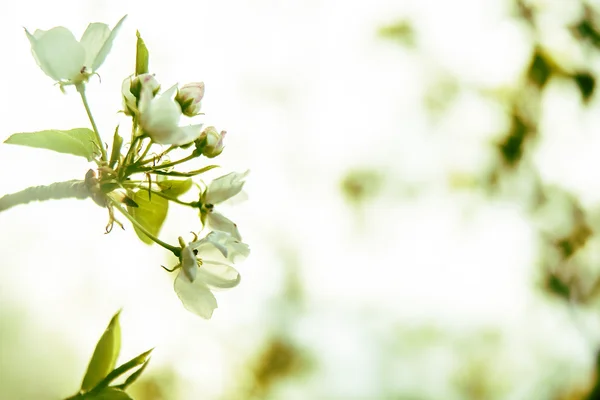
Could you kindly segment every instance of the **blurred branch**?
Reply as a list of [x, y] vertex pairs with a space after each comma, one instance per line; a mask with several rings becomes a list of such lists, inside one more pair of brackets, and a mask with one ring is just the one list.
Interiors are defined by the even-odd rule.
[[58, 182], [48, 185], [30, 187], [19, 192], [8, 194], [0, 198], [0, 212], [21, 204], [26, 204], [33, 201], [43, 201], [53, 199], [64, 199], [69, 198], [84, 199], [90, 197], [91, 195], [84, 181], [78, 180], [69, 180], [71, 181]]

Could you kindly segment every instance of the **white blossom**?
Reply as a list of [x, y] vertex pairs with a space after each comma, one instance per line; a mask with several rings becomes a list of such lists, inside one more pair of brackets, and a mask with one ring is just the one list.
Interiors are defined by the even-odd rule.
[[37, 63], [45, 74], [61, 84], [61, 86], [86, 82], [91, 75], [95, 73], [104, 61], [112, 46], [113, 41], [126, 16], [124, 16], [115, 26], [112, 30], [104, 23], [90, 23], [78, 42], [71, 31], [63, 27], [56, 27], [46, 31], [37, 29], [32, 35], [26, 28], [25, 31], [32, 48], [32, 53]]
[[236, 269], [230, 265], [234, 259], [246, 258], [250, 252], [247, 245], [236, 240], [229, 235], [221, 232], [212, 232], [204, 238], [190, 243], [182, 249], [180, 271], [174, 282], [174, 289], [186, 309], [206, 319], [210, 319], [214, 311], [217, 307], [217, 303], [212, 291], [216, 289], [228, 289], [237, 286], [240, 281], [240, 276]]
[[140, 114], [140, 118], [139, 123], [144, 132], [149, 135], [154, 142], [161, 144], [183, 145], [192, 142], [199, 137], [202, 131], [202, 124], [183, 126], [179, 126], [179, 121], [182, 115], [180, 104], [174, 100], [174, 96], [177, 90], [176, 84], [160, 95], [155, 96], [150, 85], [142, 86], [138, 107]]

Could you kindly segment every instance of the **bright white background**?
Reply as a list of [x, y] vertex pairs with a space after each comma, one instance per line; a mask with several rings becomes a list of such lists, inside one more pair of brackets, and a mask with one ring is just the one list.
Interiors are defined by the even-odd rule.
[[[89, 126], [76, 92], [63, 95], [33, 61], [23, 27], [33, 30], [63, 25], [79, 37], [89, 22], [104, 22], [112, 26], [125, 14], [129, 14], [100, 73], [102, 84], [93, 77], [88, 90], [92, 108], [106, 141], [120, 121], [120, 82], [133, 71], [136, 28], [150, 49], [151, 70], [165, 87], [201, 80], [207, 85], [203, 105], [207, 123], [228, 131], [226, 150], [219, 160], [225, 171], [251, 169], [246, 188], [249, 200], [226, 211], [253, 250], [250, 258], [239, 267], [243, 283], [233, 291], [217, 293], [219, 308], [208, 322], [184, 310], [172, 288], [172, 277], [159, 267], [174, 263], [161, 248], [141, 245], [130, 228], [104, 235], [107, 213], [89, 201], [69, 200], [19, 206], [0, 215], [0, 393], [18, 393], [18, 399], [60, 398], [76, 391], [97, 337], [115, 311], [122, 307], [123, 359], [157, 346], [148, 371], [172, 368], [180, 385], [180, 399], [219, 398], [234, 388], [247, 360], [270, 333], [285, 329], [316, 360], [313, 373], [279, 388], [284, 398], [362, 399], [380, 398], [390, 393], [422, 393], [433, 398], [465, 398], [451, 389], [453, 372], [465, 358], [462, 348], [483, 331], [499, 334], [494, 372], [507, 388], [505, 398], [534, 398], [541, 384], [557, 374], [584, 382], [596, 343], [581, 331], [598, 332], [593, 322], [581, 315], [579, 328], [563, 305], [546, 301], [536, 287], [537, 235], [518, 203], [491, 200], [476, 192], [456, 192], [450, 185], [451, 176], [474, 174], [493, 161], [490, 143], [507, 129], [508, 120], [498, 105], [470, 91], [462, 92], [441, 120], [433, 121], [422, 103], [435, 75], [453, 74], [468, 85], [496, 89], [514, 86], [529, 58], [531, 43], [525, 27], [510, 17], [507, 0], [420, 1], [255, 0], [160, 2], [126, 1], [54, 1], [4, 2], [0, 5], [2, 141], [12, 133]], [[598, 200], [598, 107], [581, 108], [576, 88], [560, 83], [551, 87], [545, 102], [544, 136], [534, 160], [546, 180], [568, 187], [587, 205]], [[90, 165], [76, 157], [0, 144], [0, 195], [34, 185], [83, 177]], [[381, 168], [385, 177], [381, 193], [358, 211], [344, 202], [340, 181], [351, 168]], [[552, 51], [577, 63], [581, 58], [565, 35], [553, 33], [578, 13], [573, 1], [546, 1], [545, 7]], [[414, 19], [420, 51], [408, 50], [377, 37], [379, 27], [404, 18]], [[303, 307], [287, 314], [278, 307], [287, 272], [296, 265], [303, 287]], [[160, 236], [171, 243], [200, 225], [194, 212], [174, 209]], [[402, 347], [402, 332], [431, 326], [445, 338], [426, 352]]]

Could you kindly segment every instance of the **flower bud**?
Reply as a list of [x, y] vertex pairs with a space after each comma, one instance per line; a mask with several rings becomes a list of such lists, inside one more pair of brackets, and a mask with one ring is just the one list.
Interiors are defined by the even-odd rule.
[[209, 125], [202, 133], [198, 139], [196, 139], [195, 143], [197, 151], [203, 155], [209, 158], [213, 158], [221, 154], [224, 148], [223, 144], [223, 140], [227, 131], [223, 131], [219, 134], [215, 127]]
[[153, 75], [146, 73], [135, 77], [131, 76], [126, 78], [123, 82], [122, 86], [123, 104], [125, 114], [131, 116], [136, 115], [138, 111], [138, 105], [142, 90], [142, 87], [148, 87], [155, 97], [160, 89], [160, 85]]
[[196, 82], [194, 83], [190, 83], [185, 85], [180, 88], [177, 95], [175, 99], [180, 105], [183, 114], [189, 117], [192, 117], [200, 114], [201, 105], [201, 101], [204, 95], [204, 89], [205, 87], [203, 82]]

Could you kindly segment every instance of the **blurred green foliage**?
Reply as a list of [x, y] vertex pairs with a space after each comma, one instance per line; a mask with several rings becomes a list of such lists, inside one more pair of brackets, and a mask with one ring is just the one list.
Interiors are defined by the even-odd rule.
[[342, 193], [348, 202], [355, 204], [362, 204], [377, 195], [381, 187], [383, 180], [383, 176], [381, 172], [370, 168], [358, 168], [348, 172], [342, 179], [341, 186]]
[[401, 20], [384, 26], [380, 28], [378, 33], [381, 37], [395, 41], [400, 44], [406, 46], [411, 47], [416, 44], [416, 36], [413, 27], [409, 21], [405, 20]]

